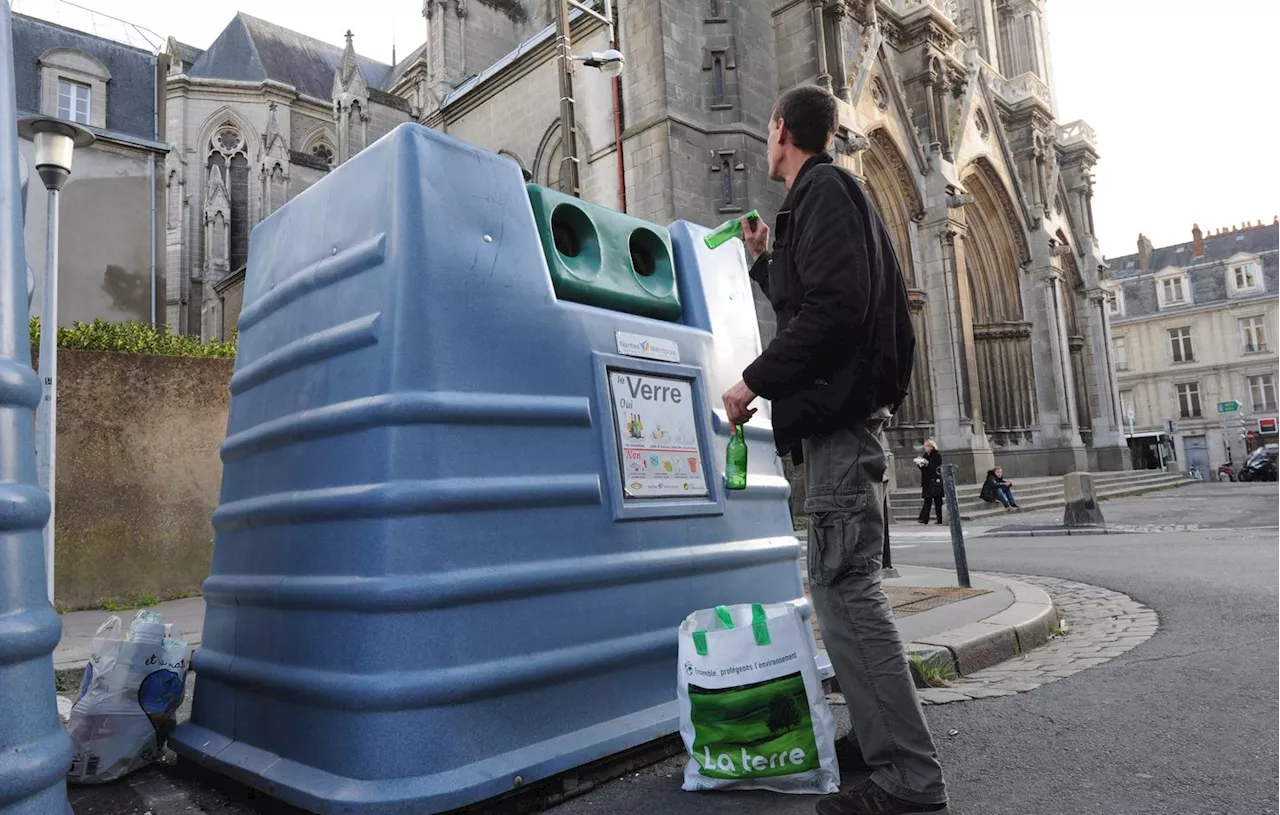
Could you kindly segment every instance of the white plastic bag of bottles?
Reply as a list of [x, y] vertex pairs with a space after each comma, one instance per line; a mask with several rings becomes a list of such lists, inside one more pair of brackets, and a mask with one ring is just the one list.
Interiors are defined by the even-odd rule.
[[183, 700], [191, 649], [189, 643], [167, 636], [169, 629], [160, 614], [146, 609], [137, 613], [127, 633], [121, 637], [122, 620], [113, 614], [97, 631], [81, 686], [66, 726], [75, 748], [67, 781], [80, 784], [97, 784], [116, 780], [155, 761], [161, 755], [166, 738], [176, 723], [176, 714]]
[[679, 628], [678, 698], [681, 715], [681, 735], [690, 756], [684, 774], [683, 790], [765, 790], [783, 793], [828, 794], [838, 792], [840, 779], [835, 752], [835, 722], [826, 701], [816, 663], [816, 648], [813, 631], [793, 603], [723, 606], [692, 613]]

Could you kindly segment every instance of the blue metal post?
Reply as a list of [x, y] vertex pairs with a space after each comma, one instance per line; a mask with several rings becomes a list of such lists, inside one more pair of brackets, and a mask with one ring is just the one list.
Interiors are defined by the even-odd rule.
[[64, 779], [72, 758], [72, 745], [57, 716], [52, 655], [61, 635], [61, 621], [48, 601], [41, 531], [49, 518], [50, 502], [36, 484], [34, 413], [41, 396], [40, 380], [32, 369], [28, 333], [28, 299], [23, 231], [25, 200], [21, 186], [19, 145], [17, 136], [12, 31], [8, 0], [0, 4], [0, 690], [0, 815], [57, 815], [70, 814]]

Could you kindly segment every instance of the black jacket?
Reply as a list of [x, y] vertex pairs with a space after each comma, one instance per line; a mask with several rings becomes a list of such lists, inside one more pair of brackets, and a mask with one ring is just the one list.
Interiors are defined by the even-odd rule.
[[794, 462], [800, 463], [799, 441], [864, 420], [882, 406], [896, 410], [907, 394], [916, 342], [911, 322], [905, 285], [884, 224], [860, 185], [851, 175], [834, 165], [828, 154], [811, 157], [798, 174], [776, 218], [773, 249], [754, 263], [750, 276], [763, 288], [777, 316], [779, 333], [759, 357], [744, 371], [743, 380], [754, 393], [772, 401], [775, 442], [780, 454], [792, 453]]
[[996, 501], [996, 489], [1008, 486], [1010, 482], [997, 476], [994, 469], [988, 471], [986, 478], [980, 492], [980, 498], [987, 503], [992, 503]]
[[935, 449], [921, 456], [928, 462], [921, 469], [921, 480], [922, 496], [926, 498], [941, 498], [944, 492], [941, 480], [940, 469], [942, 462], [941, 454]]

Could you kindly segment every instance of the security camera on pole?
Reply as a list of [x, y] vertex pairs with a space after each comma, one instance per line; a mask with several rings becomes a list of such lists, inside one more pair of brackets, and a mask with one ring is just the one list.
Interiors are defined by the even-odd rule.
[[36, 170], [48, 192], [48, 204], [43, 299], [39, 356], [39, 372], [42, 383], [42, 396], [37, 412], [37, 433], [36, 446], [39, 484], [49, 497], [50, 515], [44, 531], [47, 590], [50, 603], [54, 601], [56, 448], [57, 310], [57, 258], [59, 195], [70, 175], [74, 149], [92, 144], [95, 137], [85, 128], [63, 120], [38, 116], [19, 119], [18, 136], [34, 141]]

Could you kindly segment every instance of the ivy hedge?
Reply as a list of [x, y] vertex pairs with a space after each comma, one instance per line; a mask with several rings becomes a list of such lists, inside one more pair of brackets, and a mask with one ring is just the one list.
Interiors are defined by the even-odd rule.
[[[158, 327], [136, 322], [112, 323], [96, 318], [92, 323], [76, 322], [70, 327], [59, 327], [57, 334], [57, 347], [68, 349], [178, 356], [217, 358], [235, 358], [237, 349], [235, 333], [228, 342], [212, 341], [204, 343], [199, 338], [171, 333], [167, 325]], [[39, 317], [31, 316], [29, 325], [30, 341], [33, 357], [38, 354], [40, 339]]]

